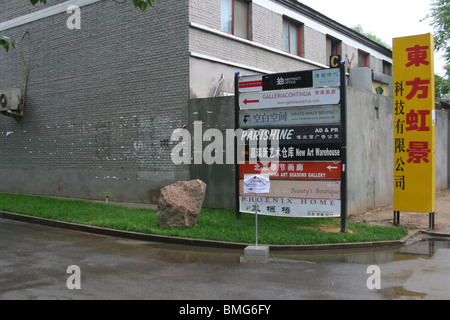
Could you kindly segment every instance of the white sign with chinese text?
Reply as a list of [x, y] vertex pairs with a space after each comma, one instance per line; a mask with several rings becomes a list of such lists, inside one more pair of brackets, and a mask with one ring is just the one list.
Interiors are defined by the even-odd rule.
[[239, 114], [239, 124], [241, 128], [256, 128], [263, 127], [280, 126], [284, 125], [288, 126], [292, 126], [320, 124], [336, 124], [340, 123], [340, 106], [320, 106], [316, 107], [305, 107], [301, 108], [295, 107], [293, 108], [253, 110], [242, 110]]
[[291, 217], [321, 218], [324, 217], [340, 217], [341, 213], [341, 200], [309, 199], [299, 199], [275, 197], [245, 196], [240, 196], [240, 212], [253, 213], [257, 212], [258, 214], [278, 216]]
[[299, 89], [276, 91], [255, 92], [243, 93], [239, 95], [239, 106], [241, 110], [254, 109], [263, 109], [279, 107], [291, 107], [325, 105], [332, 105], [339, 104], [340, 100], [340, 89], [337, 87], [329, 87], [327, 88], [315, 88]]

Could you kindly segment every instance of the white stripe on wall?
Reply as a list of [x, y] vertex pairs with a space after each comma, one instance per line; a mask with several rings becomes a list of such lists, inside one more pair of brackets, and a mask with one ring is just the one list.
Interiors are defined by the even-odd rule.
[[20, 26], [36, 21], [61, 13], [66, 12], [69, 6], [74, 5], [81, 7], [89, 5], [103, 0], [71, 0], [64, 2], [29, 14], [28, 14], [0, 23], [0, 31], [6, 30]]

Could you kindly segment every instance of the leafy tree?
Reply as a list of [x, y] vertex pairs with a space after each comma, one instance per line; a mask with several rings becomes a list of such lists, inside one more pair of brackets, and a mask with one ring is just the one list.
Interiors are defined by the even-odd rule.
[[380, 38], [374, 34], [373, 33], [364, 31], [362, 25], [360, 24], [357, 25], [351, 28], [353, 30], [361, 34], [375, 42], [387, 48], [392, 50], [391, 46], [386, 43]]
[[435, 75], [436, 95], [436, 97], [441, 97], [449, 93], [450, 93], [450, 82], [448, 79], [448, 72], [447, 74], [447, 79], [438, 75]]
[[4, 50], [8, 52], [11, 45], [14, 49], [15, 45], [15, 43], [14, 39], [4, 36], [0, 36], [0, 47], [1, 45], [4, 49]]
[[445, 56], [447, 67], [450, 65], [450, 0], [434, 0], [431, 5], [432, 5], [431, 13], [425, 18], [431, 18], [431, 22], [430, 25], [434, 27], [435, 31], [434, 38], [435, 36], [435, 46], [436, 50], [442, 50], [445, 52]]
[[435, 30], [434, 36], [435, 40], [435, 49], [438, 51], [442, 50], [444, 53], [444, 57], [446, 64], [445, 68], [447, 74], [443, 77], [436, 75], [436, 97], [441, 97], [450, 92], [450, 0], [432, 0], [431, 7], [431, 13], [427, 15], [425, 19], [431, 19], [430, 24]]
[[145, 11], [148, 5], [153, 6], [153, 2], [156, 0], [133, 0], [133, 5], [134, 3], [135, 8], [139, 8], [140, 9], [143, 11]]

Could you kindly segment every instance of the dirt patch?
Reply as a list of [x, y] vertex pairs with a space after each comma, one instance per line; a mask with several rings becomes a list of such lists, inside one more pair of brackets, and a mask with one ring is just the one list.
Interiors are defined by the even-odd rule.
[[[310, 227], [297, 227], [300, 229], [306, 229], [314, 231], [318, 231], [327, 233], [331, 233], [340, 234], [341, 232], [341, 228], [340, 226], [326, 225], [318, 225], [320, 226]], [[352, 234], [353, 234], [353, 231], [347, 229], [347, 233]]]
[[[328, 233], [337, 233], [335, 234], [341, 233], [341, 227], [339, 226], [326, 225], [322, 225], [317, 228], [316, 229], [316, 230]], [[353, 231], [348, 229], [347, 228], [347, 233], [352, 234], [353, 234]]]
[[[450, 232], [450, 188], [436, 193], [435, 231], [440, 232]], [[393, 226], [393, 207], [391, 206], [386, 207], [370, 211], [360, 214], [352, 216], [349, 219], [356, 222], [378, 225], [386, 225]], [[405, 212], [400, 212], [400, 226], [408, 229], [411, 233], [420, 230], [429, 230], [429, 213]]]

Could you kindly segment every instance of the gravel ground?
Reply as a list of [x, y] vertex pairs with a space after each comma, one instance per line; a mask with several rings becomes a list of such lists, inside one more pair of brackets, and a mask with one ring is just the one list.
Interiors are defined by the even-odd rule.
[[[436, 193], [435, 231], [437, 232], [450, 233], [450, 189], [443, 190]], [[393, 207], [391, 206], [390, 206], [366, 212], [358, 215], [352, 216], [349, 219], [354, 221], [379, 225], [393, 225]], [[400, 212], [400, 226], [405, 227], [412, 233], [413, 233], [419, 230], [429, 230], [429, 213], [405, 212]]]

